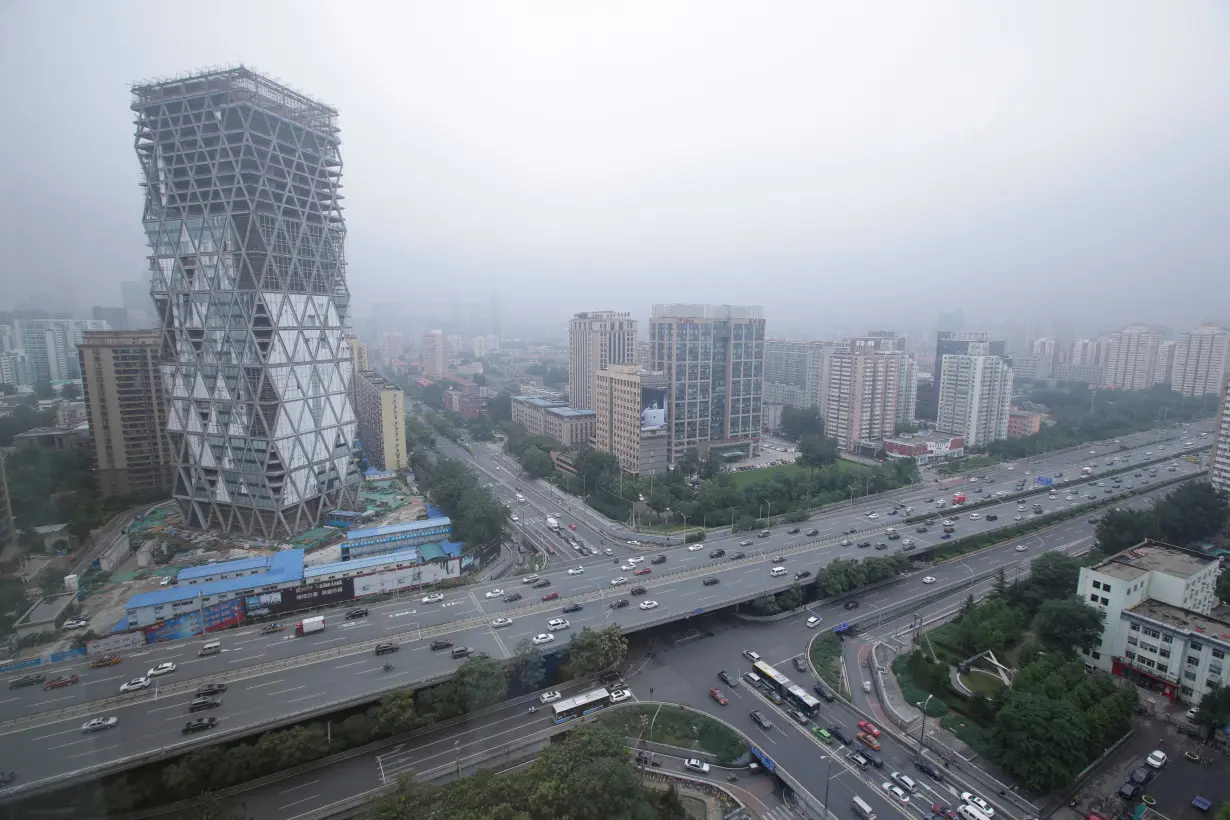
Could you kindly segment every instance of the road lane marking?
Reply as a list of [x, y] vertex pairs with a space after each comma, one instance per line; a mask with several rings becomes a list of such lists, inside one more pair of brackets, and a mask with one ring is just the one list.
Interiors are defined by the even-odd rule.
[[366, 659], [333, 667], [331, 668], [335, 669], [339, 669], [361, 664], [366, 663]]
[[289, 692], [297, 691], [306, 688], [306, 685], [300, 686], [282, 690], [277, 690], [266, 694], [268, 696], [272, 696]]
[[176, 709], [181, 708], [186, 704], [180, 703], [169, 705], [170, 706], [159, 707], [152, 709], [147, 710], [147, 713], [151, 713], [159, 711], [163, 711], [169, 709]]
[[278, 793], [281, 794], [286, 794], [305, 787], [313, 785], [321, 781], [318, 779], [300, 785], [289, 788]]
[[117, 743], [110, 746], [102, 747], [85, 752], [67, 756], [68, 759], [84, 756], [92, 756], [96, 755], [100, 752], [110, 749], [119, 748], [122, 744]]
[[310, 695], [288, 700], [282, 701], [285, 703], [292, 703], [309, 699], [322, 696], [325, 692], [318, 692]]
[[95, 740], [95, 738], [91, 736], [84, 737], [86, 738], [69, 743], [48, 747], [51, 750], [69, 747], [67, 746], [78, 745], [82, 743], [91, 742]]
[[248, 689], [252, 689], [259, 688], [270, 685], [283, 682], [285, 679], [278, 679], [270, 681], [264, 683], [246, 687]]
[[30, 739], [35, 740], [46, 739], [60, 735], [79, 731], [79, 728], [76, 728], [68, 730], [62, 731], [40, 736], [36, 736]]
[[283, 810], [288, 809], [296, 805], [318, 798], [320, 795], [318, 793], [305, 798], [279, 807], [279, 810]]

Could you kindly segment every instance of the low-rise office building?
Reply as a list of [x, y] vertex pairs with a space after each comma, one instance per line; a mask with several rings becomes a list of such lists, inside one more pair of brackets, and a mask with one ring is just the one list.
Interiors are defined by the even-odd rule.
[[906, 434], [883, 440], [883, 448], [888, 459], [911, 459], [921, 466], [948, 458], [956, 458], [964, 456], [965, 441], [961, 436], [933, 432], [927, 433]]
[[573, 448], [589, 444], [594, 434], [595, 410], [573, 408], [561, 401], [545, 398], [523, 395], [512, 398], [512, 420], [522, 426], [532, 435], [552, 437], [566, 448]]
[[451, 520], [447, 516], [346, 532], [346, 540], [340, 545], [342, 562], [374, 555], [388, 553], [426, 544], [448, 541], [452, 534]]

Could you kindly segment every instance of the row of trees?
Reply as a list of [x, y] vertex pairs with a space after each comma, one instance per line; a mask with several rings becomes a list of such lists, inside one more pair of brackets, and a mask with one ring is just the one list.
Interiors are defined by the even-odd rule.
[[454, 535], [471, 547], [502, 542], [507, 532], [509, 511], [487, 488], [482, 486], [473, 471], [462, 461], [443, 457], [431, 459], [424, 450], [416, 450], [410, 457], [419, 486], [425, 489], [429, 500], [444, 511], [452, 520]]
[[[1096, 549], [1101, 556], [1114, 555], [1149, 538], [1180, 546], [1185, 546], [1214, 536], [1221, 532], [1230, 520], [1230, 504], [1226, 493], [1217, 490], [1206, 481], [1184, 483], [1145, 510], [1124, 508], [1107, 512], [1098, 523], [1096, 531]], [[1230, 600], [1229, 595], [1222, 600]]]
[[796, 582], [789, 588], [778, 593], [761, 596], [752, 602], [752, 610], [759, 615], [771, 615], [796, 609], [809, 600], [821, 600], [842, 595], [902, 574], [910, 567], [910, 561], [902, 554], [898, 553], [891, 556], [871, 556], [861, 561], [854, 559], [837, 559], [817, 571], [811, 584], [805, 587]]

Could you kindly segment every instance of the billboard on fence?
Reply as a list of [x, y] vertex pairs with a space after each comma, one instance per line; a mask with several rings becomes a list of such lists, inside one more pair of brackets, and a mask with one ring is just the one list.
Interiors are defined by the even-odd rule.
[[275, 591], [245, 597], [245, 606], [248, 617], [257, 617], [270, 614], [277, 614], [288, 610], [283, 605], [282, 591]]
[[202, 621], [200, 611], [192, 611], [168, 620], [143, 628], [146, 642], [150, 644], [162, 641], [183, 639], [195, 636], [202, 632]]
[[17, 671], [40, 665], [42, 658], [37, 657], [13, 662], [0, 666], [0, 673], [4, 673]]
[[66, 660], [70, 658], [83, 656], [87, 654], [87, 647], [80, 647], [75, 649], [53, 653], [49, 656], [49, 662], [56, 663]]
[[667, 422], [667, 389], [663, 387], [657, 387], [641, 386], [641, 430], [659, 429], [665, 427]]
[[146, 642], [144, 634], [140, 631], [135, 631], [110, 635], [92, 640], [87, 643], [88, 654], [95, 655], [111, 654], [129, 649], [145, 646]]
[[353, 578], [348, 577], [311, 584], [306, 584], [296, 588], [281, 590], [282, 603], [280, 611], [290, 611], [345, 602], [355, 598]]
[[357, 577], [353, 579], [354, 597], [360, 597], [397, 591], [419, 585], [430, 585], [450, 578], [445, 566], [431, 563], [418, 566], [399, 569]]
[[238, 598], [217, 603], [203, 608], [202, 612], [204, 632], [212, 632], [236, 626], [242, 622], [244, 614], [244, 599]]

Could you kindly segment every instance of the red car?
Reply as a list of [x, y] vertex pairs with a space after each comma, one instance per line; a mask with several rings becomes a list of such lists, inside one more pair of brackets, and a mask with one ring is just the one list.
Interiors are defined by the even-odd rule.
[[574, 531], [576, 530], [576, 525], [571, 523], [569, 524], [568, 525], [568, 529]]
[[859, 728], [873, 737], [878, 738], [881, 734], [880, 730], [872, 723], [861, 719], [858, 723]]
[[947, 820], [957, 820], [957, 815], [955, 811], [949, 807], [935, 802], [931, 807], [932, 814], [943, 818]]
[[79, 683], [79, 676], [75, 674], [67, 676], [61, 676], [48, 681], [44, 685], [44, 690], [48, 690], [70, 686]]
[[647, 567], [641, 568], [636, 570], [634, 574], [638, 576], [650, 574], [651, 573], [651, 569]]
[[544, 595], [541, 598], [542, 601], [548, 601], [555, 600], [559, 598], [559, 592], [552, 592]]
[[728, 705], [728, 700], [719, 689], [713, 688], [709, 690], [709, 695], [720, 704], [724, 706]]

